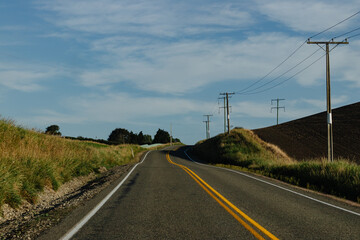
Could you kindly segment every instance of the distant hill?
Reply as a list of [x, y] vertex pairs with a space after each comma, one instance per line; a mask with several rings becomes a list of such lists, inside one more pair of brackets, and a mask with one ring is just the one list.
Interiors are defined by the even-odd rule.
[[[327, 119], [326, 112], [322, 112], [317, 114], [306, 117], [296, 120], [288, 122], [275, 126], [252, 130], [263, 140], [278, 146], [291, 157], [300, 160], [307, 160], [313, 158], [327, 157]], [[340, 157], [349, 159], [358, 163], [360, 163], [360, 102], [345, 106], [332, 110], [333, 120], [334, 157], [335, 159]]]

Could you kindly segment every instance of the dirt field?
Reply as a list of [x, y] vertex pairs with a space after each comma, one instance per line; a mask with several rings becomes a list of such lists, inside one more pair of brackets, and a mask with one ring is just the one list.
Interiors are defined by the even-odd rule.
[[[327, 120], [326, 111], [318, 114], [312, 115], [307, 117], [292, 121], [275, 126], [253, 130], [260, 138], [267, 142], [277, 145], [290, 156], [298, 160], [306, 160], [316, 158], [327, 157]], [[332, 112], [333, 117], [334, 151], [334, 159], [342, 157], [355, 161], [360, 164], [360, 102], [335, 109]]]

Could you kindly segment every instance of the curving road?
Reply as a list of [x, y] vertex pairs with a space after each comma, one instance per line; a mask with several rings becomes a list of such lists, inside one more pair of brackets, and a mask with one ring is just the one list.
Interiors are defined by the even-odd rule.
[[[61, 237], [75, 239], [360, 239], [360, 208], [328, 197], [290, 186], [274, 180], [249, 174], [209, 166], [193, 162], [184, 151], [187, 147], [182, 147], [174, 151], [170, 149], [159, 151], [150, 151], [142, 162], [125, 178], [120, 180], [87, 205], [75, 211], [58, 226], [41, 238], [46, 239], [55, 239]], [[80, 224], [81, 220], [92, 209], [107, 195], [109, 199], [92, 215]], [[108, 193], [117, 186], [110, 197]]]

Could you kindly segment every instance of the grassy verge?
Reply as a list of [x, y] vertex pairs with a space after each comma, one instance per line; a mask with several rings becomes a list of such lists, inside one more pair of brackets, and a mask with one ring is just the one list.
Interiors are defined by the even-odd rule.
[[110, 146], [102, 144], [90, 142], [84, 142], [65, 139], [55, 136], [51, 136], [18, 127], [13, 122], [6, 120], [0, 120], [0, 207], [6, 203], [13, 207], [17, 207], [24, 199], [32, 203], [36, 202], [37, 196], [46, 186], [50, 187], [56, 190], [59, 186], [75, 177], [87, 175], [93, 172], [98, 173], [101, 168], [110, 168], [114, 166], [126, 164], [134, 160], [134, 155], [142, 150], [139, 146], [133, 145]]
[[234, 168], [234, 166], [243, 170], [253, 172], [281, 180], [295, 185], [330, 194], [360, 203], [360, 166], [345, 160], [338, 160], [332, 163], [321, 160], [315, 161], [297, 162], [290, 159], [278, 149], [261, 141], [258, 137], [248, 130], [241, 129], [237, 129], [232, 131], [229, 136], [222, 134], [208, 140], [195, 145], [193, 152], [200, 157], [210, 163]]

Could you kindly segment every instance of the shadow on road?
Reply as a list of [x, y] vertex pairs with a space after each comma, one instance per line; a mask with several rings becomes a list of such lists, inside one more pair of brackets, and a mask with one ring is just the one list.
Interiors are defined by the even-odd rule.
[[194, 161], [202, 163], [208, 163], [204, 161], [199, 159], [193, 152], [192, 154], [192, 145], [185, 145], [179, 147], [174, 150], [168, 149], [161, 150], [161, 152], [165, 154], [169, 153], [170, 157], [174, 157], [179, 158], [186, 161], [192, 162], [192, 161], [185, 153], [186, 150], [187, 152], [187, 153]]

